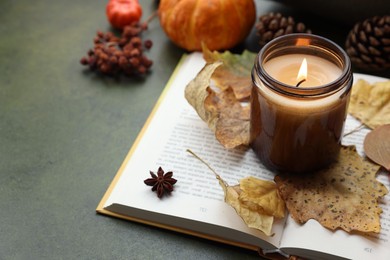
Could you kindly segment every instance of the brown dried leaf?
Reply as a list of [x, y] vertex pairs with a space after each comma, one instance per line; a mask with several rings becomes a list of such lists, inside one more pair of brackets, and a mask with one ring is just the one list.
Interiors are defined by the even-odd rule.
[[352, 90], [350, 102], [348, 112], [359, 120], [366, 125], [372, 129], [381, 125], [390, 124], [390, 81], [378, 82], [371, 85], [370, 83], [362, 79], [360, 79], [353, 85]]
[[217, 118], [215, 121], [215, 131], [216, 139], [228, 149], [237, 147], [241, 145], [249, 145], [250, 127], [250, 113], [249, 106], [243, 107], [239, 101], [235, 97], [231, 88], [229, 88], [224, 91], [216, 94], [214, 91], [209, 91], [210, 95], [205, 99], [205, 107], [210, 111], [217, 110]]
[[315, 219], [323, 226], [332, 230], [339, 228], [343, 229], [348, 232], [355, 231], [380, 233], [380, 215], [382, 210], [378, 204], [378, 199], [382, 197], [388, 193], [387, 188], [381, 183], [376, 180], [375, 175], [380, 167], [368, 161], [366, 161], [358, 155], [354, 146], [342, 147], [338, 162], [332, 165], [327, 169], [306, 175], [279, 175], [275, 177], [275, 180], [282, 198], [283, 198], [290, 213], [292, 218], [299, 223], [304, 223], [310, 219]]
[[223, 91], [231, 87], [236, 97], [240, 101], [249, 99], [251, 92], [252, 81], [251, 76], [251, 71], [256, 57], [256, 53], [245, 51], [240, 55], [233, 54], [228, 51], [221, 53], [216, 51], [212, 52], [203, 46], [203, 56], [207, 63], [214, 63], [219, 61], [223, 62], [223, 65], [217, 68], [213, 74], [212, 79], [216, 84], [217, 87]]
[[240, 101], [237, 100], [231, 88], [227, 88], [225, 91], [215, 92], [210, 86], [210, 82], [211, 76], [218, 67], [222, 65], [221, 61], [216, 63], [206, 64], [199, 74], [188, 84], [185, 90], [185, 96], [187, 100], [194, 108], [202, 119], [204, 121], [208, 124], [209, 128], [215, 132], [216, 139], [226, 148], [231, 149], [243, 145], [249, 145], [249, 116], [250, 118], [249, 108], [242, 105]]
[[390, 172], [390, 124], [380, 126], [376, 128], [366, 135], [364, 142], [364, 151], [368, 158], [380, 165], [384, 167], [386, 170]]

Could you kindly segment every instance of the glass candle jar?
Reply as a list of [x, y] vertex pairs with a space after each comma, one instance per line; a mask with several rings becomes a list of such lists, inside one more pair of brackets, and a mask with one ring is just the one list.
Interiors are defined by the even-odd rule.
[[[335, 160], [339, 154], [344, 126], [353, 78], [350, 61], [346, 53], [337, 45], [331, 41], [319, 36], [308, 34], [292, 34], [276, 38], [264, 46], [257, 56], [252, 72], [253, 84], [251, 98], [251, 147], [265, 165], [274, 170], [284, 172], [310, 172], [326, 166]], [[306, 65], [306, 75], [301, 75], [300, 71], [305, 70]]]

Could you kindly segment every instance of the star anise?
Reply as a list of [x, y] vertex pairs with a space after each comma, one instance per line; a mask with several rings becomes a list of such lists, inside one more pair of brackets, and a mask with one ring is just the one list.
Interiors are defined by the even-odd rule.
[[164, 194], [165, 193], [169, 193], [173, 191], [173, 186], [177, 181], [176, 179], [172, 178], [173, 174], [171, 171], [164, 174], [163, 168], [159, 167], [157, 173], [157, 175], [151, 171], [150, 172], [151, 178], [144, 180], [144, 183], [149, 186], [153, 186], [151, 191], [157, 191], [157, 195], [160, 199]]

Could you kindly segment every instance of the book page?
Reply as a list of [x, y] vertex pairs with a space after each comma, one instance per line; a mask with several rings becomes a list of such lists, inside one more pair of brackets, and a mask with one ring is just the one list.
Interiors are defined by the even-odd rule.
[[[257, 230], [248, 228], [232, 207], [225, 203], [223, 191], [213, 173], [202, 163], [185, 150], [190, 149], [209, 164], [223, 179], [231, 185], [236, 185], [242, 177], [255, 176], [264, 179], [273, 179], [273, 174], [261, 166], [257, 158], [251, 150], [226, 150], [222, 145], [218, 143], [213, 133], [184, 98], [184, 89], [188, 82], [194, 78], [199, 70], [205, 65], [201, 53], [193, 53], [186, 58], [163, 94], [163, 98], [159, 100], [157, 109], [152, 116], [132, 149], [116, 185], [104, 205], [106, 209], [117, 213], [134, 215], [138, 218], [145, 219], [213, 235], [270, 249], [278, 247], [285, 220], [276, 221], [273, 228], [274, 236], [269, 237]], [[160, 165], [165, 172], [172, 171], [173, 177], [178, 180], [171, 195], [159, 199], [143, 181], [150, 177], [149, 171], [156, 172]], [[263, 243], [258, 238], [268, 242]]]
[[[380, 234], [366, 234], [368, 235], [350, 234], [341, 230], [331, 231], [322, 227], [318, 222], [311, 220], [303, 225], [299, 225], [290, 217], [286, 224], [281, 245], [284, 251], [293, 254], [301, 254], [304, 252], [316, 259], [321, 259], [318, 254], [306, 250], [321, 251], [351, 259], [367, 259], [386, 260], [390, 259], [390, 194], [388, 194], [380, 201], [380, 205], [383, 210], [381, 217], [381, 230]], [[363, 142], [366, 135], [370, 130], [362, 126], [360, 122], [351, 116], [348, 115], [346, 126], [344, 133], [350, 133], [343, 138], [343, 145], [355, 145], [359, 154], [364, 157], [363, 146]], [[390, 175], [383, 170], [377, 174], [377, 179], [381, 182], [390, 190]], [[305, 250], [296, 250], [290, 248], [304, 248]], [[360, 129], [357, 133], [355, 129]], [[327, 257], [324, 253], [323, 258]]]

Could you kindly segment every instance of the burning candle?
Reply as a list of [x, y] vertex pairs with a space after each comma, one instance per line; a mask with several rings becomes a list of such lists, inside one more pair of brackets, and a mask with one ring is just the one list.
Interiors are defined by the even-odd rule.
[[316, 170], [329, 164], [337, 157], [339, 152], [344, 123], [346, 116], [352, 79], [351, 67], [348, 57], [342, 49], [332, 42], [319, 36], [302, 34], [292, 34], [275, 39], [263, 47], [257, 57], [252, 73], [253, 85], [251, 99], [251, 144], [254, 151], [267, 167], [280, 171], [297, 172], [306, 172]]
[[311, 55], [294, 54], [290, 54], [277, 57], [264, 64], [264, 68], [269, 75], [282, 83], [292, 86], [297, 86], [298, 83], [302, 82], [298, 87], [315, 87], [324, 85], [337, 79], [341, 74], [341, 69], [336, 65], [331, 62], [319, 57]]

